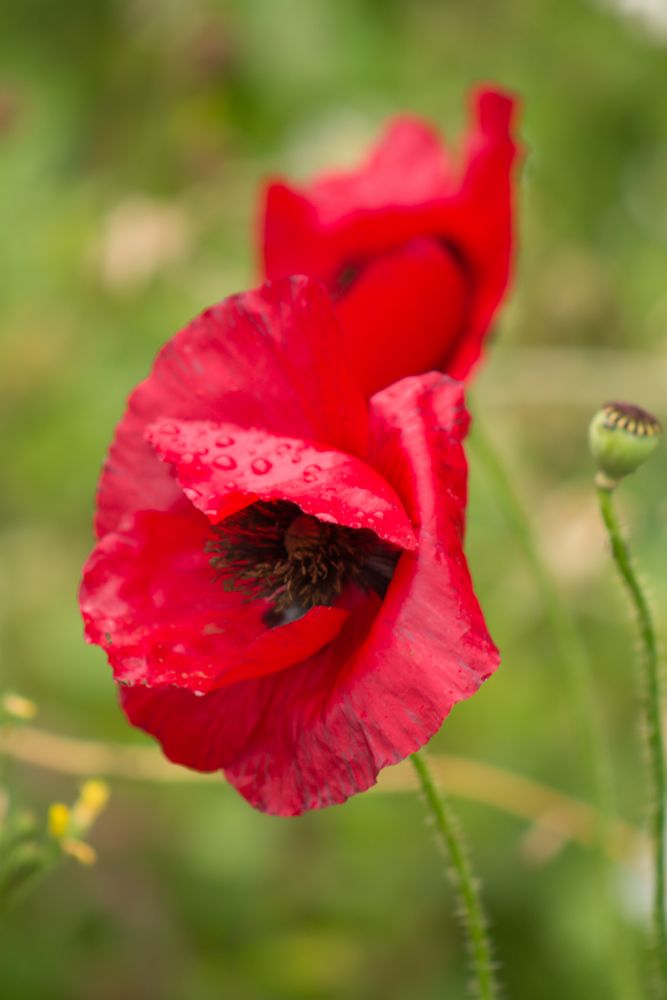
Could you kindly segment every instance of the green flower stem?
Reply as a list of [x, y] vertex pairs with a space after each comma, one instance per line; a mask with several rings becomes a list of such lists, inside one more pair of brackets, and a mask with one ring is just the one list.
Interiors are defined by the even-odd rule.
[[33, 816], [27, 813], [12, 816], [6, 821], [0, 834], [0, 918], [27, 891], [28, 887], [58, 861], [60, 853], [55, 844], [41, 841], [39, 830]]
[[49, 845], [45, 846], [36, 841], [26, 841], [15, 848], [7, 858], [3, 858], [0, 868], [0, 918], [4, 916], [27, 892], [32, 885], [38, 881], [61, 861], [61, 855]]
[[453, 881], [459, 897], [463, 925], [475, 978], [476, 993], [480, 1000], [495, 1000], [497, 993], [493, 968], [492, 951], [481, 899], [462, 840], [457, 823], [445, 796], [437, 790], [426, 761], [426, 755], [421, 751], [412, 755], [411, 759], [418, 777], [438, 834], [442, 841], [451, 864]]
[[589, 655], [574, 618], [563, 599], [545, 562], [521, 502], [492, 444], [485, 436], [476, 418], [469, 440], [472, 451], [482, 467], [493, 490], [493, 496], [522, 549], [539, 590], [555, 648], [564, 675], [568, 680], [578, 740], [587, 769], [592, 798], [595, 804], [597, 820], [594, 835], [599, 860], [596, 873], [603, 902], [602, 909], [609, 924], [608, 929], [614, 971], [611, 975], [611, 985], [619, 1000], [637, 1000], [639, 993], [635, 968], [628, 941], [615, 912], [607, 861], [613, 841], [615, 813], [612, 774], [608, 749], [593, 684], [593, 671]]
[[579, 739], [588, 765], [593, 796], [599, 811], [598, 841], [600, 847], [608, 841], [613, 813], [612, 779], [600, 717], [594, 693], [590, 660], [573, 617], [563, 600], [541, 553], [522, 505], [496, 452], [475, 421], [470, 439], [472, 449], [479, 459], [492, 485], [494, 497], [521, 546], [539, 589], [557, 653], [565, 675], [569, 680]]
[[667, 997], [667, 930], [665, 906], [665, 876], [666, 788], [664, 740], [662, 728], [660, 678], [657, 639], [649, 605], [633, 566], [630, 550], [621, 532], [610, 488], [598, 486], [597, 492], [601, 513], [610, 539], [612, 554], [637, 616], [642, 652], [644, 706], [652, 787], [650, 825], [654, 854], [653, 935], [661, 987], [660, 997]]

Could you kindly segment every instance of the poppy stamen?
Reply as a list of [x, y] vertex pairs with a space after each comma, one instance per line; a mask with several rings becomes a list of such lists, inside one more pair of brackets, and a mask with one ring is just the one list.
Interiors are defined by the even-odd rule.
[[389, 545], [368, 529], [354, 529], [324, 522], [302, 512], [298, 506], [286, 501], [252, 504], [215, 527], [215, 536], [207, 545], [207, 551], [212, 553], [211, 565], [225, 589], [243, 592], [250, 599], [265, 599], [272, 605], [265, 614], [265, 622], [271, 626], [295, 620], [314, 606], [334, 606], [348, 584], [355, 584], [367, 592], [373, 590], [383, 598], [389, 585], [401, 551]]

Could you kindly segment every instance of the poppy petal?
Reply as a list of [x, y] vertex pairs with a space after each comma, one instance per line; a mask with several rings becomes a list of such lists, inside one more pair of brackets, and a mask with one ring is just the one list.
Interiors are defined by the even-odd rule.
[[481, 87], [473, 93], [471, 103], [476, 124], [470, 131], [465, 146], [465, 169], [458, 198], [440, 210], [439, 231], [450, 231], [452, 242], [457, 245], [467, 264], [470, 279], [474, 282], [475, 294], [471, 297], [470, 310], [460, 335], [446, 351], [441, 367], [456, 379], [465, 379], [480, 357], [485, 339], [496, 311], [508, 285], [514, 240], [512, 168], [517, 154], [517, 146], [512, 137], [513, 123], [516, 112], [516, 101], [508, 95]]
[[433, 128], [418, 118], [406, 115], [392, 120], [367, 160], [358, 170], [347, 173], [337, 172], [322, 176], [309, 188], [309, 195], [317, 206], [319, 222], [323, 225], [335, 224], [352, 211], [372, 211], [401, 206], [411, 207], [430, 200], [442, 194], [452, 184], [453, 174], [451, 161], [441, 139]]
[[[508, 283], [513, 240], [512, 170], [517, 150], [512, 134], [516, 100], [499, 90], [483, 87], [471, 94], [471, 121], [460, 156], [452, 157], [428, 126], [416, 119], [400, 118], [389, 128], [368, 160], [355, 170], [328, 174], [297, 192], [280, 182], [267, 190], [264, 217], [264, 262], [267, 276], [278, 277], [290, 272], [308, 274], [324, 282], [338, 301], [338, 310], [364, 386], [369, 393], [403, 376], [437, 368], [457, 378], [466, 378], [480, 356], [485, 338]], [[370, 293], [374, 292], [376, 313], [389, 316], [388, 342], [394, 345], [396, 333], [391, 321], [395, 272], [379, 270], [370, 284], [374, 265], [417, 240], [434, 241], [449, 259], [441, 290], [433, 294], [434, 271], [425, 275], [414, 297], [420, 302], [411, 322], [403, 325], [402, 345], [391, 365], [379, 346], [379, 325], [368, 321], [373, 308]], [[368, 339], [368, 349], [358, 348], [360, 339]], [[425, 255], [425, 267], [431, 269], [432, 257]], [[439, 339], [434, 335], [439, 321]]]
[[174, 685], [199, 694], [239, 680], [279, 671], [314, 654], [338, 634], [350, 612], [342, 608], [315, 607], [294, 622], [269, 629], [261, 618], [269, 603], [259, 600], [250, 602], [216, 583], [205, 545], [212, 535], [206, 518], [192, 510], [188, 515], [157, 512], [139, 512], [125, 524], [123, 531], [108, 533], [93, 552], [85, 568], [80, 597], [87, 639], [105, 648], [117, 681], [127, 684]]
[[303, 511], [324, 521], [358, 529], [370, 529], [390, 544], [413, 549], [416, 543], [412, 526], [394, 490], [373, 468], [352, 456], [301, 440], [271, 434], [266, 431], [204, 421], [157, 421], [147, 429], [147, 436], [161, 458], [176, 468], [179, 481], [190, 501], [215, 524], [259, 499], [266, 501], [285, 500], [297, 504]]
[[353, 454], [363, 454], [366, 446], [368, 418], [363, 398], [342, 353], [340, 330], [325, 289], [308, 279], [299, 277], [264, 285], [257, 290], [232, 297], [202, 314], [162, 349], [148, 378], [134, 391], [118, 429], [99, 485], [96, 527], [98, 538], [117, 527], [123, 516], [130, 510], [183, 510], [184, 498], [171, 468], [158, 460], [144, 436], [145, 426], [160, 418], [230, 421], [247, 426], [262, 426], [276, 433], [322, 441]]
[[444, 354], [455, 344], [469, 306], [470, 288], [463, 272], [450, 252], [435, 239], [418, 238], [396, 249], [375, 257], [363, 268], [347, 293], [337, 301], [336, 306], [351, 363], [367, 396], [403, 377], [406, 371], [421, 373], [438, 367]]

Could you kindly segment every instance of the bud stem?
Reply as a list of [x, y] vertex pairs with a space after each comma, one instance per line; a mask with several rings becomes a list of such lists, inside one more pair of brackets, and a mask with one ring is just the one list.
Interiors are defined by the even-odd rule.
[[423, 793], [440, 837], [451, 864], [454, 887], [459, 897], [463, 926], [475, 979], [475, 995], [481, 1000], [496, 1000], [498, 995], [493, 968], [492, 951], [482, 902], [457, 822], [446, 797], [437, 790], [427, 764], [426, 754], [418, 752], [410, 757], [419, 779]]
[[598, 486], [597, 492], [601, 514], [609, 536], [613, 557], [636, 613], [642, 649], [643, 693], [651, 781], [652, 785], [650, 825], [654, 854], [653, 932], [657, 971], [659, 976], [659, 997], [667, 997], [667, 927], [665, 905], [665, 879], [666, 785], [664, 740], [662, 727], [660, 677], [657, 639], [649, 604], [635, 571], [629, 547], [622, 535], [613, 500], [613, 493], [611, 489]]
[[637, 1000], [639, 993], [631, 947], [613, 906], [611, 871], [605, 859], [609, 857], [616, 811], [614, 789], [608, 742], [595, 692], [592, 662], [574, 616], [559, 590], [542, 553], [528, 516], [499, 454], [476, 418], [470, 435], [470, 445], [492, 488], [494, 497], [524, 554], [543, 602], [544, 612], [550, 627], [554, 646], [564, 675], [567, 679], [579, 747], [586, 763], [588, 783], [597, 808], [597, 819], [594, 830], [595, 842], [598, 852], [594, 872], [601, 904], [601, 917], [605, 922], [605, 934], [609, 951], [608, 974], [609, 992], [619, 1000]]

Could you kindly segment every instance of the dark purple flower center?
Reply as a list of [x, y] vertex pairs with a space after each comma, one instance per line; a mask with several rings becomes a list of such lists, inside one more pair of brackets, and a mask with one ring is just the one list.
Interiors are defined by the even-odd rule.
[[314, 606], [333, 606], [348, 585], [355, 584], [365, 592], [374, 591], [383, 598], [389, 585], [401, 551], [384, 542], [368, 529], [354, 529], [324, 522], [302, 512], [298, 505], [285, 501], [256, 503], [229, 517], [214, 528], [214, 537], [207, 545], [207, 551], [212, 553], [211, 565], [225, 589], [247, 593], [249, 599], [267, 599], [271, 605], [265, 616], [266, 625], [273, 626], [296, 620]]

